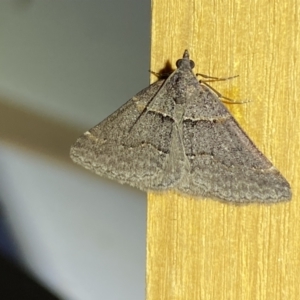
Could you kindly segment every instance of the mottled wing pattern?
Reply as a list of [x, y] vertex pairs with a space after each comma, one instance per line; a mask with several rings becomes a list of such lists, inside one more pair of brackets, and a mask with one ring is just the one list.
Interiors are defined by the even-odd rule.
[[[170, 186], [176, 179], [177, 173], [173, 172], [175, 178], [169, 179], [172, 177], [171, 170], [164, 170], [164, 165], [171, 166], [166, 162], [169, 158], [169, 153], [172, 142], [170, 138], [172, 134], [174, 126], [174, 121], [171, 117], [170, 105], [165, 105], [169, 100], [164, 91], [161, 94], [160, 89], [165, 81], [161, 80], [156, 82], [140, 92], [126, 103], [119, 109], [103, 121], [82, 135], [71, 148], [70, 156], [75, 162], [96, 173], [118, 181], [122, 183], [126, 183], [144, 190], [155, 189], [163, 189], [167, 186]], [[171, 173], [166, 176], [166, 172]], [[176, 167], [178, 163], [173, 165]]]
[[182, 192], [194, 195], [201, 195], [205, 197], [221, 199], [236, 202], [251, 202], [255, 201], [268, 202], [275, 202], [290, 199], [291, 195], [289, 184], [285, 179], [275, 168], [267, 158], [260, 152], [214, 93], [205, 86], [199, 85], [198, 97], [188, 100], [183, 123], [183, 140], [185, 153], [190, 163], [190, 171], [184, 181], [180, 182], [178, 189]]

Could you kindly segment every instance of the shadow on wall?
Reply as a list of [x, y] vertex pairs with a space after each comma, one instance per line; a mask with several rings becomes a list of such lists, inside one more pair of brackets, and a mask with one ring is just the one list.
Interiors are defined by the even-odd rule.
[[66, 163], [73, 163], [69, 157], [70, 147], [83, 132], [83, 128], [75, 128], [60, 122], [56, 121], [44, 116], [40, 116], [26, 109], [7, 104], [9, 100], [3, 101], [0, 100], [0, 140], [9, 143], [18, 147], [23, 147], [29, 150], [37, 152], [50, 158], [58, 159]]

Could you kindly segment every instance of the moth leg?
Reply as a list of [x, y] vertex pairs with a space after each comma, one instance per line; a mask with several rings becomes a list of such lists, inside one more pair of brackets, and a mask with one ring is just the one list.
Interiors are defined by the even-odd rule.
[[158, 78], [161, 79], [165, 79], [169, 77], [172, 73], [173, 72], [167, 73], [159, 73], [149, 70], [150, 73], [154, 75]]
[[[207, 85], [207, 81], [200, 81], [199, 80], [200, 84], [204, 85], [210, 89], [220, 98], [226, 101], [222, 101], [226, 103], [228, 103], [226, 102], [233, 104], [242, 104], [250, 102], [249, 100], [236, 101], [236, 100], [229, 98], [224, 96], [215, 89], [208, 84]], [[231, 78], [233, 78], [232, 76]]]
[[200, 80], [203, 82], [209, 82], [220, 81], [224, 81], [228, 80], [233, 79], [239, 76], [240, 75], [237, 75], [229, 77], [223, 78], [219, 77], [215, 77], [199, 73], [196, 73], [196, 76], [200, 76], [204, 78], [208, 78], [211, 80], [202, 80], [204, 81]]

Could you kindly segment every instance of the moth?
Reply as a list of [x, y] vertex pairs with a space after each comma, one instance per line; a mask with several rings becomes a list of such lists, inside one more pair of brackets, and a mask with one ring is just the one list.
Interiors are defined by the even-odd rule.
[[258, 149], [239, 125], [213, 90], [199, 81], [192, 70], [195, 64], [189, 57], [189, 53], [186, 49], [182, 58], [176, 62], [177, 69], [166, 79], [157, 81], [137, 94], [116, 111], [100, 123], [83, 134], [71, 148], [70, 155], [73, 161], [94, 172], [99, 175], [127, 184], [145, 191], [157, 191], [174, 190], [180, 193], [195, 197], [208, 198], [239, 203], [256, 202], [270, 203], [288, 200], [292, 197], [289, 183], [263, 154]]

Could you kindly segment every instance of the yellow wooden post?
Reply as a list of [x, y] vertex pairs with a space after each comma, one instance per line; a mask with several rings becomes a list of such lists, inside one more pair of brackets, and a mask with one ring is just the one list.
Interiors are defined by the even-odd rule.
[[168, 60], [175, 66], [176, 60], [181, 57], [184, 49], [188, 49], [192, 60], [196, 63], [195, 72], [222, 77], [239, 74], [240, 78], [212, 85], [225, 96], [238, 100], [247, 98], [251, 103], [239, 105], [228, 105], [229, 109], [254, 142], [292, 184], [293, 198], [291, 202], [273, 205], [259, 205], [235, 206], [211, 200], [196, 200], [178, 195], [171, 192], [159, 195], [149, 193], [148, 198], [147, 253], [147, 300], [192, 300], [205, 299], [218, 300], [271, 299], [286, 300], [299, 299], [300, 291], [300, 202], [298, 198], [299, 191], [300, 137], [299, 113], [300, 107], [300, 59], [298, 53], [300, 53], [300, 6], [297, 1], [289, 0], [260, 1], [244, 0], [213, 1], [209, 0], [170, 0], [166, 1], [152, 0], [152, 33], [151, 70], [160, 71]]

